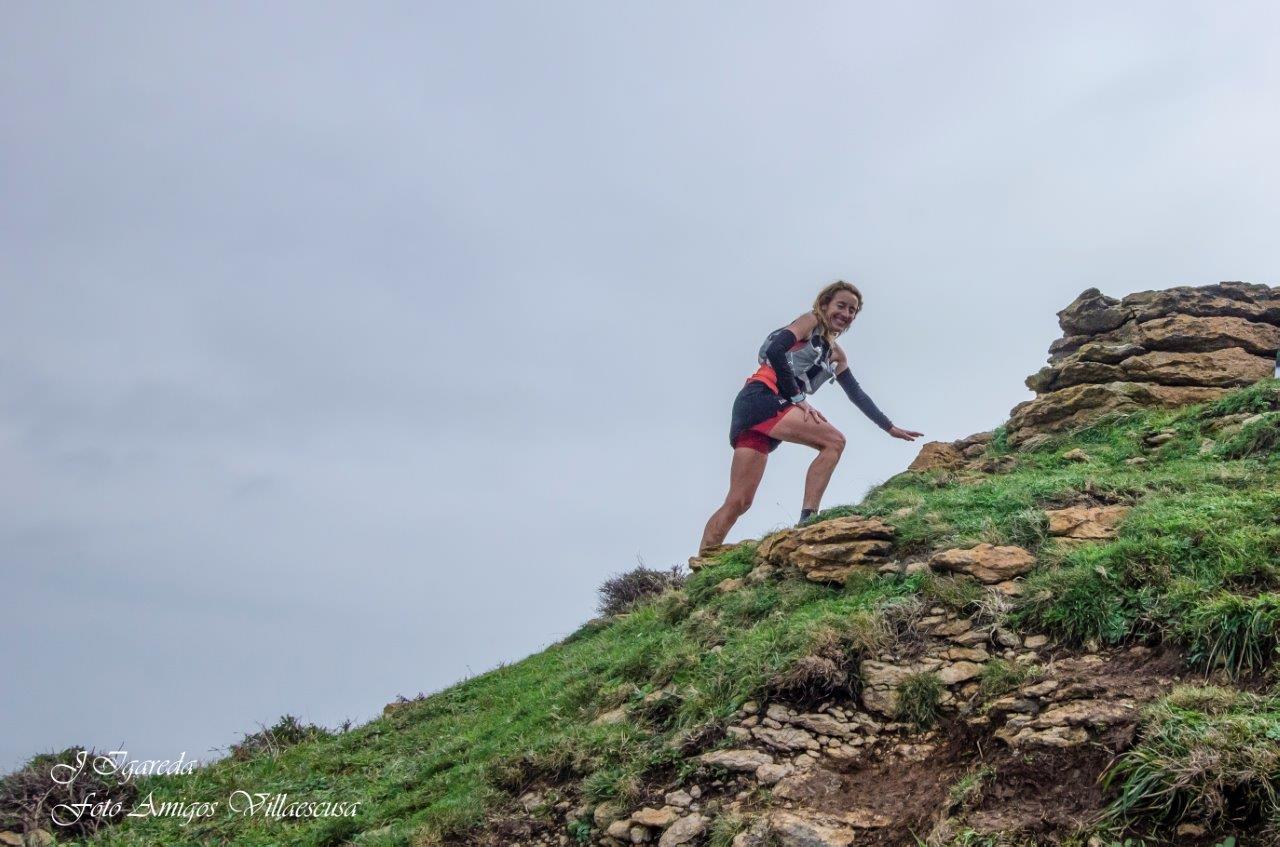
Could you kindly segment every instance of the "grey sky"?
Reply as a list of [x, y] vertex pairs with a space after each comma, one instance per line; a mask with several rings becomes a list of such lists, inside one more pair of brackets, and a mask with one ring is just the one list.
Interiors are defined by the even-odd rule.
[[[288, 711], [325, 724], [368, 719], [397, 694], [429, 691], [540, 649], [591, 617], [596, 585], [637, 560], [662, 567], [687, 558], [727, 484], [729, 407], [765, 334], [803, 312], [822, 283], [844, 276], [864, 288], [867, 307], [842, 343], [862, 384], [894, 421], [946, 440], [1001, 423], [1057, 333], [1054, 313], [1088, 285], [1113, 293], [1231, 279], [1276, 283], [1280, 147], [1276, 8], [1273, 4], [817, 3], [8, 4], [0, 10], [0, 622], [7, 684], [0, 688], [0, 768], [66, 744], [124, 745], [137, 757], [202, 756]], [[825, 504], [847, 502], [908, 464], [917, 446], [888, 439], [830, 387], [815, 402], [850, 438]], [[773, 455], [756, 503], [731, 539], [795, 520], [808, 450], [786, 445]]]

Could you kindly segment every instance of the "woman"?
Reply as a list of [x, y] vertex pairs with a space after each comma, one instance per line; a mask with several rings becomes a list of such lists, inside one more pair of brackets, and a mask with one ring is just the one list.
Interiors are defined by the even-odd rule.
[[749, 378], [734, 402], [729, 440], [734, 449], [729, 491], [723, 505], [708, 520], [700, 547], [700, 555], [720, 545], [738, 518], [749, 509], [765, 468], [767, 457], [782, 441], [804, 444], [819, 451], [807, 472], [800, 521], [801, 525], [817, 512], [821, 499], [845, 445], [844, 436], [807, 402], [806, 397], [833, 376], [851, 400], [864, 414], [891, 436], [912, 442], [923, 433], [898, 428], [882, 413], [860, 387], [849, 370], [846, 355], [834, 339], [848, 329], [862, 308], [863, 298], [856, 286], [839, 280], [821, 289], [811, 310], [783, 328], [770, 333], [760, 351], [758, 370]]

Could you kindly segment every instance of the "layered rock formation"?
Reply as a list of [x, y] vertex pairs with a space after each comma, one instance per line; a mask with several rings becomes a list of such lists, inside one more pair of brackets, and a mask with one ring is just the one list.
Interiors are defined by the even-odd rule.
[[1127, 411], [1140, 406], [1177, 406], [1210, 400], [1228, 391], [1272, 376], [1280, 343], [1280, 288], [1239, 282], [1226, 282], [1200, 287], [1183, 287], [1135, 293], [1118, 300], [1089, 288], [1057, 316], [1064, 335], [1049, 346], [1049, 364], [1025, 381], [1038, 397], [1014, 407], [1007, 425], [1009, 443], [1016, 446], [1038, 433], [1061, 431], [1087, 422], [1106, 412]]
[[893, 528], [877, 519], [852, 516], [825, 521], [797, 530], [785, 530], [770, 536], [761, 543], [758, 553], [761, 560], [770, 566], [791, 566], [803, 571], [808, 579], [816, 582], [843, 583], [855, 570], [869, 568], [874, 571], [888, 562], [887, 556], [892, 549]]

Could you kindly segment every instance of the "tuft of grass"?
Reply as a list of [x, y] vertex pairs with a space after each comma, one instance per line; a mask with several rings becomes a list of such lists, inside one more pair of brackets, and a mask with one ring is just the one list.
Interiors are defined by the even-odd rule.
[[629, 610], [642, 600], [657, 597], [667, 590], [680, 588], [684, 581], [682, 566], [676, 565], [667, 570], [654, 570], [641, 565], [633, 569], [611, 577], [598, 588], [599, 599], [598, 610], [603, 615], [615, 615]]
[[750, 827], [751, 821], [744, 816], [736, 813], [725, 813], [717, 816], [713, 822], [708, 842], [708, 847], [730, 847], [736, 837]]
[[984, 590], [981, 584], [971, 577], [943, 575], [932, 571], [926, 571], [920, 575], [919, 592], [926, 601], [940, 605], [958, 613], [969, 613], [975, 610], [983, 600]]
[[985, 664], [979, 678], [980, 687], [979, 692], [983, 700], [995, 699], [1018, 688], [1024, 684], [1038, 679], [1045, 673], [1039, 665], [1023, 665], [1006, 661], [1002, 659], [993, 659]]
[[800, 704], [816, 703], [834, 696], [857, 697], [859, 677], [856, 671], [858, 660], [873, 650], [882, 649], [891, 637], [883, 609], [864, 609], [839, 619], [827, 619], [816, 623], [807, 634], [807, 644], [800, 654], [768, 680], [766, 688], [767, 697]]
[[1228, 459], [1242, 459], [1253, 456], [1271, 457], [1280, 451], [1280, 414], [1266, 414], [1261, 420], [1253, 422], [1225, 440], [1216, 449], [1217, 456]]
[[[83, 837], [118, 823], [133, 807], [138, 796], [137, 785], [124, 779], [107, 766], [98, 766], [100, 759], [120, 763], [120, 759], [90, 748], [70, 747], [61, 751], [39, 754], [29, 759], [24, 766], [0, 778], [0, 829], [17, 832], [45, 830], [69, 839]], [[109, 808], [102, 815], [86, 814], [78, 817], [64, 809], [55, 813], [59, 806], [86, 808], [109, 798], [120, 803], [120, 809]], [[74, 779], [65, 778], [73, 773]]]
[[1042, 508], [1028, 508], [1016, 512], [1008, 516], [1005, 523], [1002, 541], [1023, 547], [1034, 551], [1048, 539], [1048, 518]]
[[931, 728], [936, 722], [940, 714], [940, 699], [943, 688], [942, 683], [935, 672], [925, 671], [907, 676], [898, 686], [897, 719], [920, 730]]
[[1206, 405], [1197, 417], [1204, 419], [1240, 413], [1262, 413], [1280, 409], [1280, 380], [1271, 379], [1260, 381], [1249, 387], [1228, 394]]
[[1177, 636], [1188, 645], [1188, 660], [1209, 669], [1220, 667], [1233, 677], [1265, 670], [1272, 666], [1280, 649], [1280, 594], [1270, 593], [1249, 597], [1222, 591], [1208, 597], [1193, 588], [1178, 593], [1171, 602], [1186, 605], [1186, 610], [1177, 620], [1175, 630]]
[[304, 723], [297, 717], [286, 714], [270, 727], [266, 727], [257, 732], [245, 735], [240, 742], [230, 746], [231, 757], [238, 760], [244, 760], [263, 755], [274, 758], [287, 748], [323, 737], [332, 733], [325, 728], [314, 724]]
[[1023, 601], [1013, 612], [1010, 619], [1016, 626], [1045, 632], [1067, 643], [1079, 645], [1091, 640], [1111, 643], [1120, 641], [1129, 634], [1138, 613], [1127, 593], [1113, 589], [1111, 576], [1105, 569], [1085, 562], [1077, 562], [1067, 567], [1035, 573], [1028, 578]]
[[1280, 698], [1209, 686], [1179, 688], [1147, 709], [1139, 743], [1119, 757], [1103, 776], [1103, 787], [1119, 791], [1107, 810], [1106, 821], [1116, 827], [1143, 823], [1159, 827], [1171, 827], [1184, 820], [1204, 821], [1214, 824], [1228, 820], [1280, 821], [1276, 779], [1280, 771]]
[[1007, 427], [1003, 424], [994, 428], [992, 432], [992, 437], [988, 447], [989, 452], [995, 455], [1004, 455], [1010, 452]]
[[984, 763], [965, 774], [954, 783], [949, 791], [948, 798], [951, 809], [976, 806], [981, 803], [983, 789], [995, 775], [995, 769], [991, 766]]

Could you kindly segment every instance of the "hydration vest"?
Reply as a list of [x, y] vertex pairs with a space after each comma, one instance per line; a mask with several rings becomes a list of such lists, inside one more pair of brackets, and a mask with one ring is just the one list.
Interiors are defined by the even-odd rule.
[[[835, 377], [835, 366], [831, 358], [831, 348], [819, 325], [807, 340], [800, 340], [785, 354], [801, 390], [806, 394], [813, 394], [822, 384]], [[784, 327], [769, 334], [762, 345], [758, 355], [758, 362], [772, 372], [764, 353], [775, 337], [787, 329]], [[772, 386], [776, 390], [776, 374]]]

